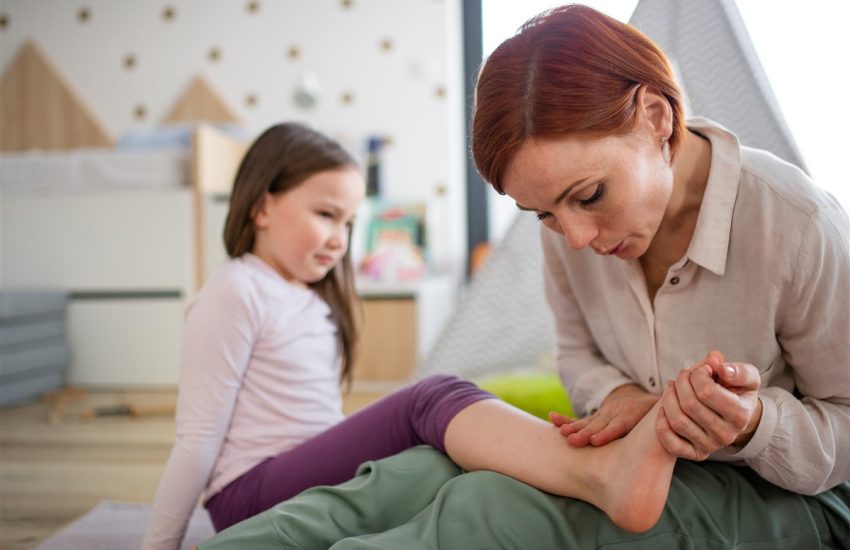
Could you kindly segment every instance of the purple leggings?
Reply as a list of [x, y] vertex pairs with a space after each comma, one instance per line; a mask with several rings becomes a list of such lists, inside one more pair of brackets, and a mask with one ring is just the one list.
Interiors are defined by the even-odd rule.
[[420, 444], [428, 444], [445, 453], [444, 438], [449, 421], [460, 411], [473, 403], [494, 396], [457, 376], [435, 375], [393, 393], [350, 416], [338, 424], [294, 448], [262, 462], [229, 484], [205, 503], [216, 532], [267, 509], [311, 487], [338, 484], [352, 478], [361, 463], [386, 457]]

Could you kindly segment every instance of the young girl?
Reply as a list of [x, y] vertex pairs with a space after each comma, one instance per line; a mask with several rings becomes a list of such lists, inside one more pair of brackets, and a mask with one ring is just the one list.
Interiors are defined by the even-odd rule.
[[[627, 529], [645, 529], [657, 519], [666, 498], [674, 460], [659, 444], [652, 424], [655, 414], [620, 445], [612, 444], [601, 450], [571, 448], [562, 441], [556, 428], [502, 403], [470, 383], [451, 376], [435, 376], [401, 390], [346, 419], [342, 416], [340, 382], [350, 379], [356, 333], [352, 306], [354, 295], [348, 249], [351, 226], [364, 192], [364, 180], [353, 159], [337, 143], [299, 124], [280, 124], [265, 131], [248, 150], [235, 179], [224, 236], [231, 260], [212, 275], [187, 310], [177, 415], [177, 438], [159, 486], [143, 548], [178, 548], [200, 494], [218, 531], [317, 485], [337, 484], [354, 476], [358, 464], [388, 456], [422, 443], [440, 449], [465, 469], [492, 469], [554, 493], [575, 496], [594, 503]], [[616, 471], [616, 482], [604, 478]], [[584, 459], [588, 452], [594, 453], [594, 461]], [[629, 458], [638, 452], [640, 464]]]
[[340, 382], [350, 380], [356, 336], [353, 310], [354, 292], [347, 245], [354, 216], [364, 194], [365, 182], [353, 159], [340, 145], [318, 133], [298, 124], [279, 124], [265, 131], [248, 150], [235, 179], [224, 238], [231, 261], [214, 273], [187, 309], [177, 414], [177, 438], [157, 492], [153, 517], [143, 545], [147, 548], [178, 548], [199, 495], [205, 491], [205, 504], [218, 530], [317, 484], [342, 482], [352, 476], [358, 463], [391, 454], [426, 441], [440, 448], [445, 425], [458, 409], [489, 395], [466, 383], [444, 377], [427, 380], [392, 397], [360, 419], [350, 419], [347, 430], [365, 434], [354, 442], [330, 435], [307, 441], [342, 421]]

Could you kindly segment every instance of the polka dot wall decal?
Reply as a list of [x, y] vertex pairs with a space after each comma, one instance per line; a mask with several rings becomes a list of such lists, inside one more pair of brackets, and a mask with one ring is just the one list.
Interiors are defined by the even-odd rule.
[[387, 53], [392, 51], [394, 48], [394, 44], [392, 39], [388, 38], [383, 38], [385, 39], [382, 39], [380, 44], [380, 48], [382, 51]]
[[147, 115], [147, 110], [145, 105], [139, 103], [134, 109], [134, 118], [137, 120], [144, 120]]
[[123, 65], [126, 70], [131, 70], [135, 68], [137, 64], [137, 57], [133, 54], [127, 54], [123, 60]]
[[447, 186], [441, 182], [437, 182], [439, 183], [435, 186], [435, 194], [438, 196], [443, 196], [447, 195]]
[[435, 95], [438, 99], [442, 99], [445, 98], [446, 94], [446, 90], [444, 86], [437, 86], [435, 89]]
[[92, 14], [91, 10], [87, 7], [81, 7], [77, 13], [77, 18], [79, 22], [84, 23], [88, 22], [92, 18]]
[[249, 107], [255, 107], [257, 104], [259, 100], [256, 94], [252, 93], [250, 93], [246, 95], [245, 100], [245, 104]]
[[351, 91], [346, 91], [341, 94], [341, 102], [345, 105], [349, 105], [353, 104], [354, 100], [354, 95]]
[[208, 52], [207, 56], [210, 62], [216, 62], [220, 60], [222, 54], [220, 49], [216, 47], [212, 47]]
[[5, 14], [0, 14], [0, 30], [8, 28], [10, 25], [10, 19], [8, 15], [4, 13]]
[[340, 0], [340, 6], [344, 9], [348, 9], [352, 8], [354, 3], [353, 0]]
[[301, 51], [299, 47], [295, 45], [289, 47], [287, 51], [287, 55], [288, 59], [292, 60], [296, 60], [300, 57], [301, 53]]
[[247, 11], [250, 13], [257, 13], [260, 9], [260, 3], [256, 1], [250, 1], [246, 6]]
[[164, 21], [169, 22], [173, 21], [176, 17], [176, 9], [172, 6], [167, 6], [163, 8], [161, 16]]

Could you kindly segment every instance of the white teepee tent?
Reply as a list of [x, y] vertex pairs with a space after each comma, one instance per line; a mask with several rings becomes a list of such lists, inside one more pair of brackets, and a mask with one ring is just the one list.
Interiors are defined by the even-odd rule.
[[[801, 167], [803, 163], [733, 0], [640, 0], [629, 22], [658, 43], [671, 58], [690, 103], [688, 112], [713, 119], [736, 133], [744, 144], [765, 149]], [[542, 275], [543, 258], [539, 240], [539, 226], [532, 213], [520, 213], [504, 238], [469, 284], [457, 309], [430, 353], [414, 374], [417, 378], [439, 372], [453, 373], [471, 378], [540, 365], [554, 354], [554, 324], [544, 297]]]

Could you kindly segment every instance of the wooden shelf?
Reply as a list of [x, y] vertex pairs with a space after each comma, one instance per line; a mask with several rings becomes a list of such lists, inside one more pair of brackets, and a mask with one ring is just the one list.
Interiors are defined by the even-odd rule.
[[451, 312], [452, 294], [449, 279], [445, 277], [430, 277], [414, 283], [400, 283], [386, 284], [367, 281], [358, 281], [357, 286], [363, 305], [363, 324], [361, 331], [359, 355], [355, 366], [354, 381], [378, 381], [395, 382], [408, 380], [421, 359], [427, 354]]

